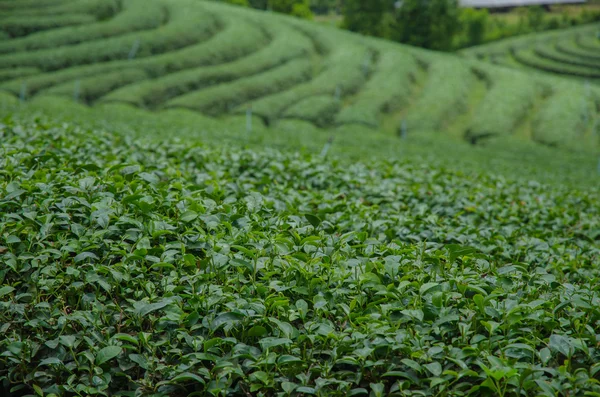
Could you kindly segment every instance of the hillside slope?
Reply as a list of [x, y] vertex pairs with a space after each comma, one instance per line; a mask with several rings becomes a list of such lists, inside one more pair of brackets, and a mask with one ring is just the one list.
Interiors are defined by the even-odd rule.
[[579, 27], [526, 35], [466, 49], [460, 52], [466, 56], [488, 61], [498, 65], [546, 72], [562, 76], [569, 76], [600, 84], [600, 24], [596, 23]]
[[349, 126], [397, 133], [401, 127], [410, 135], [422, 132], [442, 133], [477, 144], [496, 138], [529, 141], [548, 146], [592, 150], [598, 148], [600, 87], [585, 88], [579, 83], [566, 80], [557, 82], [542, 75], [507, 70], [474, 60], [430, 52], [361, 36], [288, 17], [197, 0], [127, 0], [110, 2], [74, 0], [49, 0], [42, 2], [1, 0], [0, 7], [4, 39], [0, 39], [0, 89], [26, 101], [42, 97], [65, 97], [94, 106], [109, 104], [131, 104], [156, 113], [169, 109], [189, 109], [220, 120], [250, 113], [267, 126], [277, 128], [287, 121], [307, 123], [316, 128], [342, 131]]

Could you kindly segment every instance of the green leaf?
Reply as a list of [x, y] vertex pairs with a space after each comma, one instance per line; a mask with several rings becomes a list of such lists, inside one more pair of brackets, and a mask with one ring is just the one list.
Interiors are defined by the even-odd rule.
[[294, 383], [284, 381], [284, 382], [281, 383], [282, 390], [287, 393], [290, 394], [298, 387], [298, 385]]
[[300, 358], [289, 355], [282, 355], [277, 359], [277, 363], [280, 365], [282, 364], [286, 364], [293, 363], [302, 362], [302, 360]]
[[317, 228], [322, 222], [322, 220], [317, 216], [310, 214], [304, 214], [304, 215], [306, 219], [313, 227]]
[[383, 396], [385, 392], [385, 387], [383, 383], [370, 383], [371, 390], [374, 397], [383, 397]]
[[83, 252], [75, 256], [74, 260], [76, 263], [81, 262], [87, 259], [99, 260], [99, 259], [94, 253], [88, 252]]
[[420, 294], [423, 295], [434, 292], [438, 291], [441, 287], [439, 283], [431, 282], [423, 284], [420, 288]]
[[157, 269], [163, 269], [172, 270], [176, 270], [176, 268], [173, 264], [162, 262], [154, 264], [150, 267], [150, 270]]
[[480, 312], [480, 313], [484, 313], [485, 308], [484, 301], [484, 297], [480, 294], [475, 294], [477, 295], [473, 296], [473, 299], [477, 306]]
[[196, 219], [197, 219], [199, 215], [198, 214], [197, 212], [190, 210], [188, 211], [187, 211], [181, 215], [180, 220], [184, 222], [191, 222]]
[[37, 396], [43, 397], [44, 396], [44, 392], [43, 392], [42, 388], [37, 385], [36, 386], [34, 383], [33, 388]]
[[301, 318], [304, 319], [305, 319], [308, 312], [308, 306], [307, 302], [302, 299], [296, 301], [295, 305], [298, 310], [299, 313]]
[[147, 359], [142, 355], [138, 354], [131, 354], [128, 356], [131, 361], [137, 364], [142, 368], [147, 370], [149, 367]]
[[257, 372], [253, 372], [250, 376], [250, 379], [254, 379], [258, 380], [264, 384], [268, 384], [269, 382], [269, 376], [266, 372], [262, 371], [255, 371]]
[[401, 362], [406, 365], [412, 369], [417, 373], [420, 373], [422, 370], [422, 366], [415, 361], [410, 359], [402, 359]]
[[128, 334], [118, 333], [120, 334], [116, 334], [112, 337], [115, 339], [123, 341], [126, 341], [135, 345], [138, 345], [139, 343], [138, 339], [135, 337]]
[[554, 396], [557, 394], [555, 389], [552, 388], [550, 384], [546, 380], [542, 379], [536, 379], [535, 382], [544, 393], [545, 396]]
[[1, 288], [0, 289], [0, 297], [2, 297], [11, 293], [15, 290], [15, 288], [10, 286], [5, 286]]
[[239, 251], [243, 253], [248, 257], [253, 258], [256, 256], [254, 249], [250, 249], [240, 245], [232, 245], [231, 248]]
[[251, 337], [261, 337], [267, 334], [267, 332], [268, 332], [266, 328], [262, 326], [253, 326], [248, 332], [248, 336]]
[[142, 168], [138, 165], [131, 165], [123, 167], [120, 171], [122, 175], [128, 175], [136, 173], [140, 171], [141, 169]]
[[439, 308], [443, 307], [444, 303], [444, 293], [442, 292], [434, 292], [432, 296], [432, 303], [435, 307]]
[[140, 172], [138, 176], [142, 179], [149, 183], [154, 184], [156, 184], [160, 182], [160, 178], [155, 174], [146, 172]]
[[554, 334], [550, 336], [548, 347], [553, 350], [554, 350], [562, 354], [567, 357], [570, 357], [574, 351], [574, 347], [569, 338], [565, 336], [561, 335]]
[[9, 235], [6, 239], [5, 238], [6, 244], [11, 244], [20, 243], [21, 241], [22, 240], [18, 237], [13, 235]]
[[171, 383], [193, 383], [206, 384], [206, 381], [204, 379], [197, 375], [189, 372], [185, 372], [176, 376], [172, 379], [171, 378]]
[[211, 326], [211, 327], [213, 331], [217, 329], [223, 325], [230, 322], [235, 322], [240, 321], [245, 317], [243, 314], [232, 312], [226, 312], [228, 313], [223, 313], [219, 315], [212, 321]]
[[136, 314], [142, 317], [143, 317], [155, 311], [162, 309], [172, 303], [170, 300], [164, 300], [159, 302], [148, 304], [143, 304], [136, 310]]
[[420, 309], [405, 309], [407, 310], [402, 310], [401, 313], [405, 315], [413, 318], [419, 321], [423, 321], [424, 317], [424, 312]]
[[26, 191], [22, 189], [18, 189], [18, 190], [13, 191], [7, 195], [3, 197], [2, 197], [0, 201], [9, 201], [13, 199], [17, 198], [23, 194], [24, 193], [26, 193]]
[[50, 357], [45, 359], [44, 359], [39, 362], [38, 366], [49, 365], [63, 365], [63, 363], [59, 358], [55, 357]]
[[75, 345], [77, 338], [75, 335], [60, 335], [59, 338], [60, 343], [66, 347], [71, 348], [75, 347]]
[[107, 346], [99, 351], [96, 356], [95, 363], [95, 364], [99, 366], [116, 357], [120, 354], [122, 350], [120, 347], [116, 346]]
[[551, 358], [552, 357], [551, 352], [548, 348], [543, 348], [539, 351], [539, 355], [543, 365], [547, 365]]
[[293, 343], [290, 339], [286, 338], [267, 337], [259, 341], [259, 343], [261, 346], [263, 350], [283, 345], [289, 345]]
[[316, 394], [316, 389], [309, 387], [302, 386], [295, 389], [296, 393], [312, 394]]
[[436, 377], [439, 377], [442, 373], [442, 367], [440, 363], [438, 362], [434, 362], [426, 364], [423, 366], [432, 374]]
[[187, 327], [191, 327], [197, 324], [201, 317], [199, 313], [196, 311], [191, 312], [193, 313], [188, 314], [186, 318], [185, 323]]
[[477, 251], [476, 249], [471, 247], [453, 244], [445, 245], [449, 253], [449, 261], [453, 263], [456, 259], [476, 253]]

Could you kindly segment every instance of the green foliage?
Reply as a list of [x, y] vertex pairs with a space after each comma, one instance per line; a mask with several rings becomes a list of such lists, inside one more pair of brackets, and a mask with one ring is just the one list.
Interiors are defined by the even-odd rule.
[[[486, 76], [490, 88], [486, 95], [474, 111], [475, 115], [466, 130], [466, 138], [475, 143], [480, 139], [493, 137], [498, 135], [514, 133], [521, 121], [526, 118], [535, 102], [542, 92], [543, 87], [539, 87], [526, 75], [513, 71], [508, 70], [495, 75], [493, 80]], [[478, 70], [478, 73], [485, 75], [485, 70]]]
[[20, 123], [5, 119], [0, 128], [0, 209], [0, 257], [4, 265], [0, 271], [0, 391], [42, 395], [134, 395], [173, 396], [295, 393], [340, 396], [355, 394], [392, 395], [480, 394], [588, 394], [600, 392], [596, 322], [600, 321], [600, 274], [597, 266], [600, 210], [596, 193], [518, 181], [482, 174], [463, 174], [419, 164], [394, 160], [358, 163], [266, 150], [243, 150], [233, 146], [212, 148], [167, 139], [138, 141], [119, 134], [84, 130], [43, 120]]
[[563, 87], [559, 82], [553, 88], [554, 92], [533, 122], [533, 139], [550, 146], [568, 147], [572, 149], [579, 149], [583, 147], [592, 145], [600, 139], [594, 132], [587, 134], [594, 112], [593, 101], [589, 102], [582, 100], [587, 94], [584, 87], [577, 89]]
[[385, 33], [383, 22], [384, 15], [389, 11], [389, 0], [345, 0], [343, 8], [343, 15], [344, 17], [342, 27], [351, 31], [367, 35], [383, 37]]
[[599, 65], [600, 59], [599, 53], [600, 47], [596, 42], [595, 34], [597, 30], [595, 26], [584, 26], [558, 31], [531, 34], [471, 48], [461, 51], [465, 55], [480, 58], [491, 58], [502, 57], [507, 60], [506, 64], [513, 67], [524, 67], [530, 70], [534, 68], [542, 71], [560, 75], [573, 76], [594, 79], [600, 79]]
[[[252, 107], [255, 112], [270, 121], [281, 117], [285, 110], [308, 97], [320, 95], [325, 95], [332, 98], [336, 95], [342, 98], [358, 91], [365, 82], [371, 72], [373, 54], [369, 50], [363, 43], [357, 42], [348, 43], [344, 46], [339, 46], [340, 37], [338, 32], [326, 30], [314, 30], [312, 39], [319, 42], [321, 50], [328, 53], [327, 61], [317, 73], [310, 80], [298, 85], [294, 85], [287, 90], [263, 97], [253, 102]], [[240, 110], [245, 111], [245, 106]]]
[[106, 20], [121, 11], [122, 0], [85, 0], [67, 1], [63, 0], [54, 4], [50, 2], [32, 2], [28, 0], [17, 2], [21, 5], [12, 9], [9, 14], [16, 16], [52, 16], [59, 17], [65, 14], [87, 14], [93, 16], [99, 20]]
[[534, 50], [523, 49], [521, 50], [513, 50], [512, 53], [514, 59], [526, 66], [548, 72], [563, 75], [567, 75], [587, 78], [600, 79], [600, 70], [595, 66], [590, 67], [571, 64], [558, 61], [552, 59], [539, 57]]
[[0, 59], [0, 68], [6, 68], [16, 66], [31, 66], [50, 71], [69, 67], [113, 60], [126, 60], [132, 48], [137, 45], [136, 58], [141, 58], [186, 47], [209, 38], [218, 31], [219, 24], [212, 15], [206, 13], [196, 7], [190, 7], [191, 3], [177, 3], [168, 8], [169, 16], [169, 22], [159, 30], [153, 30], [138, 32], [127, 32], [116, 37], [109, 37], [105, 39], [56, 48], [50, 48], [4, 55]]
[[[354, 123], [335, 128], [321, 129], [306, 121], [295, 119], [282, 119], [266, 126], [259, 117], [253, 116], [251, 135], [246, 130], [246, 115], [223, 115], [218, 118], [208, 117], [200, 113], [182, 109], [147, 110], [121, 103], [97, 103], [92, 107], [77, 103], [68, 97], [40, 95], [23, 104], [18, 98], [0, 91], [0, 112], [28, 119], [34, 114], [68, 123], [78, 123], [82, 128], [124, 132], [137, 137], [163, 139], [167, 137], [178, 137], [188, 142], [197, 141], [222, 145], [238, 145], [242, 143], [256, 149], [271, 147], [293, 151], [320, 153], [331, 136], [335, 134], [334, 144], [330, 148], [330, 154], [353, 161], [370, 160], [374, 155], [380, 158], [395, 158], [399, 156], [407, 161], [421, 162], [424, 158], [431, 167], [456, 169], [468, 174], [475, 172], [491, 172], [511, 178], [533, 179], [563, 186], [579, 187], [595, 185], [594, 171], [597, 165], [597, 156], [587, 154], [593, 146], [589, 146], [585, 152], [571, 152], [533, 143], [525, 139], [495, 139], [475, 148], [468, 143], [457, 139], [451, 134], [438, 130], [432, 135], [423, 131], [413, 134], [409, 132], [407, 139], [399, 140], [388, 127], [396, 128], [399, 124], [397, 118], [391, 126], [387, 116], [383, 121], [384, 130], [373, 129]], [[399, 114], [405, 114], [409, 107]]]
[[566, 54], [564, 53], [553, 45], [549, 44], [540, 44], [534, 49], [535, 54], [543, 58], [546, 58], [557, 62], [561, 62], [567, 64], [593, 68], [600, 69], [600, 58], [594, 59], [584, 56], [577, 56], [573, 54]]
[[310, 0], [235, 0], [217, 0], [219, 1], [236, 5], [247, 6], [251, 6], [258, 9], [269, 10], [298, 17], [305, 19], [313, 19], [313, 14], [310, 7]]
[[56, 16], [38, 16], [34, 17], [28, 16], [14, 16], [6, 18], [1, 18], [0, 23], [1, 29], [7, 34], [12, 37], [16, 37], [25, 36], [32, 33], [49, 29], [77, 25], [82, 25], [91, 23], [96, 21], [94, 16], [86, 14], [66, 14], [68, 15]]
[[318, 95], [308, 97], [289, 107], [283, 114], [282, 118], [290, 118], [306, 120], [318, 126], [324, 127], [331, 124], [340, 107], [340, 101], [333, 96], [329, 95]]
[[250, 6], [248, 0], [221, 0], [224, 2], [235, 5], [240, 6], [246, 7]]
[[40, 72], [40, 70], [36, 68], [28, 67], [21, 67], [23, 68], [4, 69], [0, 71], [0, 81], [10, 80], [26, 76], [34, 75]]
[[570, 55], [576, 59], [585, 59], [597, 61], [600, 61], [600, 54], [595, 53], [587, 49], [579, 47], [573, 43], [568, 41], [555, 42], [555, 48], [560, 52], [567, 55]]
[[544, 14], [545, 12], [542, 6], [532, 6], [527, 8], [527, 23], [530, 29], [534, 31], [538, 31], [542, 29], [544, 21]]
[[409, 103], [413, 89], [413, 85], [419, 70], [416, 60], [407, 54], [389, 50], [382, 49], [377, 65], [370, 79], [365, 84], [350, 104], [342, 109], [336, 117], [336, 122], [340, 124], [357, 123], [377, 127], [381, 126], [382, 113], [388, 113], [401, 108]]
[[[156, 113], [182, 116], [190, 124], [177, 124], [186, 131], [229, 131], [233, 141], [239, 141], [238, 130], [246, 131], [246, 112], [252, 107], [252, 135], [271, 141], [276, 134], [278, 144], [318, 147], [321, 152], [328, 138], [343, 129], [347, 146], [355, 148], [385, 146], [393, 150], [397, 130], [404, 128], [413, 139], [430, 139], [434, 132], [450, 141], [476, 141], [490, 131], [507, 146], [532, 142], [547, 144], [533, 129], [553, 122], [552, 113], [544, 108], [555, 102], [545, 102], [551, 90], [529, 90], [530, 86], [551, 87], [555, 80], [544, 75], [515, 72], [514, 81], [524, 82], [523, 97], [512, 94], [516, 86], [501, 68], [342, 31], [275, 12], [262, 12], [212, 1], [182, 0], [124, 1], [77, 0], [61, 2], [43, 1], [38, 8], [24, 0], [23, 6], [8, 7], [7, 0], [0, 0], [7, 18], [59, 17], [73, 11], [96, 18], [83, 26], [58, 28], [0, 41], [0, 89], [25, 102], [55, 103], [68, 107], [64, 99], [74, 99], [81, 104], [113, 109], [125, 115], [136, 111], [136, 123], [150, 119], [150, 114], [121, 104], [130, 104]], [[589, 39], [593, 26], [539, 36], [542, 45], [534, 35], [489, 46], [477, 46], [469, 54], [509, 66], [519, 65], [522, 52], [533, 59], [528, 65], [543, 64], [544, 70], [556, 70], [590, 78], [597, 76], [597, 43]], [[591, 154], [598, 149], [598, 141], [592, 137], [599, 109], [594, 106], [599, 89], [592, 84], [581, 106], [591, 110], [581, 125], [586, 145], [573, 144], [582, 140], [580, 136], [566, 131], [564, 139], [554, 140], [559, 147], [572, 148], [579, 146]], [[432, 41], [451, 34], [443, 34], [445, 24], [435, 18], [454, 17], [452, 5], [432, 2], [412, 22], [421, 21]], [[473, 31], [460, 34], [478, 39], [484, 13], [464, 11], [459, 23], [472, 22]], [[394, 26], [394, 15], [387, 9], [382, 26], [386, 33]], [[581, 84], [575, 80], [560, 90], [579, 92]], [[110, 18], [98, 21], [104, 8], [113, 10]], [[280, 2], [281, 10], [289, 13], [291, 2]], [[377, 3], [355, 3], [366, 11]], [[156, 118], [142, 124], [155, 131]], [[408, 2], [398, 10], [398, 15], [412, 8]], [[562, 53], [558, 43], [578, 54]], [[285, 120], [283, 133], [279, 135], [279, 124]], [[378, 136], [371, 141], [351, 139]], [[471, 70], [485, 70], [485, 78]], [[193, 117], [182, 109], [197, 112]], [[172, 125], [160, 123], [169, 131]], [[381, 10], [392, 5], [381, 3]], [[336, 137], [336, 151], [341, 140]]]
[[273, 11], [296, 16], [301, 17], [308, 19], [312, 19], [312, 13], [310, 10], [310, 5], [309, 0], [268, 0], [267, 4], [269, 9]]
[[479, 10], [467, 8], [460, 12], [461, 23], [466, 34], [469, 46], [472, 46], [480, 44], [484, 41], [486, 34], [486, 30], [489, 23], [488, 20], [489, 14], [486, 9]]
[[[436, 0], [432, 1], [418, 0], [397, 1], [386, 0], [213, 0], [218, 1], [285, 13], [307, 19], [312, 19], [312, 13], [323, 14], [340, 14], [344, 17], [340, 26], [351, 31], [367, 35], [386, 38], [424, 47], [448, 51], [535, 32], [588, 24], [600, 20], [600, 11], [585, 9], [576, 16], [565, 12], [561, 15], [548, 15], [545, 9], [540, 6], [521, 7], [510, 11], [516, 18], [517, 22], [508, 22], [502, 17], [489, 17], [487, 9], [458, 8], [456, 0]], [[404, 15], [399, 18], [397, 10], [405, 7]], [[405, 28], [408, 22], [413, 23]]]
[[290, 15], [305, 19], [309, 19], [309, 20], [313, 18], [313, 14], [310, 8], [309, 4], [309, 0], [305, 0], [304, 2], [298, 3], [299, 2], [294, 3], [292, 7], [292, 12], [291, 10]]
[[177, 107], [198, 110], [211, 115], [216, 115], [230, 111], [245, 102], [261, 97], [286, 90], [309, 79], [312, 71], [310, 62], [303, 59], [290, 61], [267, 72], [248, 77], [242, 78], [234, 82], [222, 84], [199, 91], [186, 94], [168, 101], [166, 107]]
[[318, 14], [327, 14], [337, 12], [341, 9], [341, 0], [310, 0], [310, 6], [313, 11]]
[[147, 0], [130, 0], [125, 3], [122, 11], [109, 20], [76, 27], [68, 27], [35, 33], [21, 38], [0, 42], [0, 53], [7, 53], [52, 48], [121, 35], [129, 32], [146, 30], [159, 27], [164, 21], [166, 12], [171, 10], [158, 7], [148, 7]]
[[396, 23], [393, 27], [392, 38], [399, 42], [426, 48], [440, 50], [448, 50], [452, 49], [453, 43], [453, 38], [460, 30], [460, 24], [458, 2], [455, 0], [404, 0], [401, 6], [395, 12]]
[[410, 131], [438, 131], [457, 117], [468, 110], [468, 100], [469, 94], [475, 82], [475, 77], [472, 71], [456, 60], [445, 62], [435, 61], [428, 65], [428, 77], [423, 90], [423, 95], [416, 100], [405, 119]]
[[[145, 107], [155, 107], [175, 97], [203, 88], [236, 80], [270, 70], [298, 57], [309, 56], [313, 50], [312, 43], [305, 35], [282, 24], [273, 23], [263, 28], [274, 39], [264, 47], [251, 54], [227, 63], [213, 66], [202, 66], [171, 73], [163, 77], [145, 81], [135, 84], [127, 85], [108, 94], [101, 100], [106, 102], [115, 101], [125, 102]], [[246, 50], [257, 43], [261, 43], [260, 34], [254, 35], [249, 34], [252, 30], [240, 22], [231, 26], [233, 36], [230, 41], [240, 37], [236, 42], [243, 45], [238, 51]], [[222, 41], [213, 47], [218, 53], [223, 54], [223, 46], [228, 42]], [[238, 48], [230, 44], [229, 49]], [[249, 37], [252, 41], [246, 41]], [[211, 52], [207, 50], [205, 54]]]
[[116, 88], [148, 79], [148, 75], [143, 70], [133, 69], [106, 73], [101, 75], [64, 83], [56, 85], [49, 89], [41, 91], [40, 94], [59, 95], [66, 96], [87, 103], [91, 103]]
[[46, 9], [46, 8], [60, 5], [66, 0], [22, 0], [18, 1], [0, 1], [0, 10], [13, 12], [22, 9], [29, 9], [33, 7], [37, 7], [39, 9]]
[[[588, 34], [578, 35], [575, 39], [577, 45], [582, 48], [594, 51], [600, 51], [600, 41], [598, 38], [598, 33], [596, 29], [595, 34]], [[596, 27], [592, 26], [589, 28], [593, 29]]]

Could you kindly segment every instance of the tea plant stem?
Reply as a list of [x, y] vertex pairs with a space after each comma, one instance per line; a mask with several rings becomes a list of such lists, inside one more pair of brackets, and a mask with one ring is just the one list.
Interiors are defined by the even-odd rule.
[[128, 60], [133, 60], [136, 56], [140, 46], [140, 42], [141, 43], [139, 39], [136, 39], [136, 40], [133, 44], [128, 54]]

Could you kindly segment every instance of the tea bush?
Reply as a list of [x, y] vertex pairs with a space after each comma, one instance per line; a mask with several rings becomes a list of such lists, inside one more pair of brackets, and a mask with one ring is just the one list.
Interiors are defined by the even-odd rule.
[[210, 147], [173, 140], [139, 141], [124, 136], [54, 124], [42, 119], [20, 125], [6, 118], [0, 128], [0, 338], [0, 392], [49, 396], [86, 395], [156, 396], [231, 395], [518, 395], [599, 394], [600, 290], [600, 208], [596, 193], [484, 175], [468, 175], [426, 165], [388, 161], [350, 163], [276, 151]]

